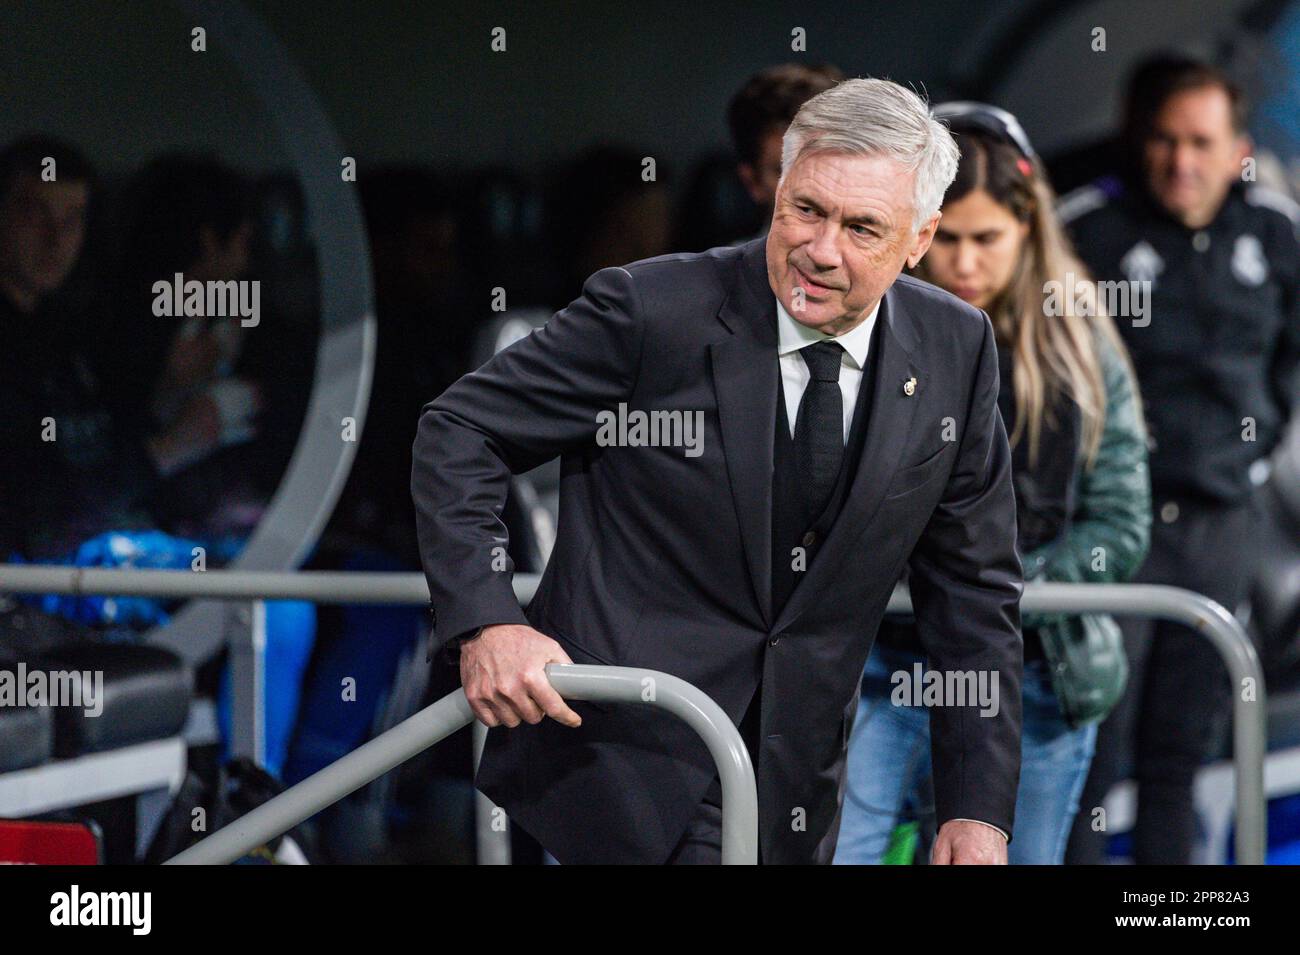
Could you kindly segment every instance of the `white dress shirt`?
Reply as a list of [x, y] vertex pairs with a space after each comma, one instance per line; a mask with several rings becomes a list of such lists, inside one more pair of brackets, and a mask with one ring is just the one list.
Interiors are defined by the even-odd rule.
[[[827, 335], [800, 323], [792, 318], [777, 297], [778, 329], [778, 350], [789, 428], [793, 438], [801, 398], [811, 376], [807, 365], [799, 354], [799, 349], [823, 340], [835, 340], [844, 348], [839, 383], [843, 398], [843, 441], [847, 445], [852, 418], [868, 355], [872, 333], [878, 316], [879, 301], [869, 315], [852, 330], [838, 337]], [[951, 821], [969, 821], [988, 826], [1007, 839], [1007, 832], [981, 820], [955, 819]]]
[[844, 348], [839, 383], [843, 398], [843, 441], [847, 444], [854, 410], [868, 355], [872, 332], [879, 312], [879, 301], [873, 308], [869, 315], [852, 330], [838, 337], [828, 335], [800, 323], [790, 316], [778, 297], [777, 301], [778, 323], [778, 350], [786, 407], [791, 435], [793, 438], [799, 405], [804, 391], [811, 377], [806, 363], [798, 353], [803, 347], [821, 341], [832, 340], [837, 342]]

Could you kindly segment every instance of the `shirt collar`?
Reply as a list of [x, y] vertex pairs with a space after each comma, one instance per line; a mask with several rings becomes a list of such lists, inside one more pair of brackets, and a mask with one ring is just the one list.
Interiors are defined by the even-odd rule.
[[878, 316], [880, 305], [879, 300], [866, 318], [850, 331], [838, 337], [827, 335], [798, 322], [789, 315], [778, 297], [776, 302], [778, 318], [778, 355], [789, 354], [818, 341], [835, 340], [845, 349], [851, 362], [860, 370], [864, 370], [873, 328]]

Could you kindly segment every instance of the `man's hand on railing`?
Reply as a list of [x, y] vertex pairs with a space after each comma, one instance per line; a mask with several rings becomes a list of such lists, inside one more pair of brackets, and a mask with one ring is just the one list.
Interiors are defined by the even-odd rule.
[[947, 820], [938, 831], [931, 855], [931, 865], [949, 865], [986, 864], [1008, 865], [1007, 838], [996, 828], [980, 821], [961, 819]]
[[528, 626], [509, 624], [485, 626], [478, 635], [462, 644], [460, 659], [461, 681], [469, 704], [476, 717], [487, 726], [517, 727], [522, 721], [537, 725], [546, 715], [567, 726], [578, 727], [582, 720], [551, 686], [544, 667], [549, 663], [572, 664], [572, 661], [556, 641]]

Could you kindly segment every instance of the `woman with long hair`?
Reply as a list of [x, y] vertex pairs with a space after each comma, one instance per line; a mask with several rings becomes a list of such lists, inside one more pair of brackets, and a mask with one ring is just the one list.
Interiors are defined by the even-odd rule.
[[[1054, 195], [1041, 165], [1014, 116], [984, 104], [957, 103], [936, 107], [935, 115], [948, 121], [962, 154], [957, 177], [946, 193], [936, 238], [915, 273], [988, 313], [998, 345], [1001, 382], [999, 400], [1010, 443], [1017, 504], [1018, 544], [1027, 581], [1114, 582], [1128, 579], [1146, 555], [1150, 523], [1145, 429], [1134, 375], [1124, 345], [1054, 214]], [[1024, 615], [1025, 666], [1020, 700], [1023, 716], [1022, 760], [1015, 823], [1007, 853], [1012, 864], [1060, 864], [1093, 753], [1097, 725], [1120, 698], [1128, 670], [1118, 627], [1110, 616]], [[886, 618], [868, 662], [849, 746], [847, 785], [835, 863], [876, 863], [884, 860], [897, 827], [913, 812], [917, 822], [932, 824], [928, 703], [896, 690], [927, 665], [911, 620]]]

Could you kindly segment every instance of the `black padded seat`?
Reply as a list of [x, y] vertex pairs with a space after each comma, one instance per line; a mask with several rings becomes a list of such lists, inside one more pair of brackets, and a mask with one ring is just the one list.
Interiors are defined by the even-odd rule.
[[52, 650], [38, 658], [41, 666], [52, 669], [103, 674], [101, 709], [97, 716], [88, 715], [82, 707], [59, 707], [54, 710], [56, 756], [63, 758], [98, 752], [178, 735], [185, 725], [193, 686], [193, 673], [175, 653], [149, 645], [83, 642]]
[[[0, 773], [12, 772], [41, 764], [51, 758], [54, 752], [54, 740], [55, 736], [53, 711], [47, 707], [0, 705]], [[0, 647], [0, 670], [17, 674], [18, 657]]]

